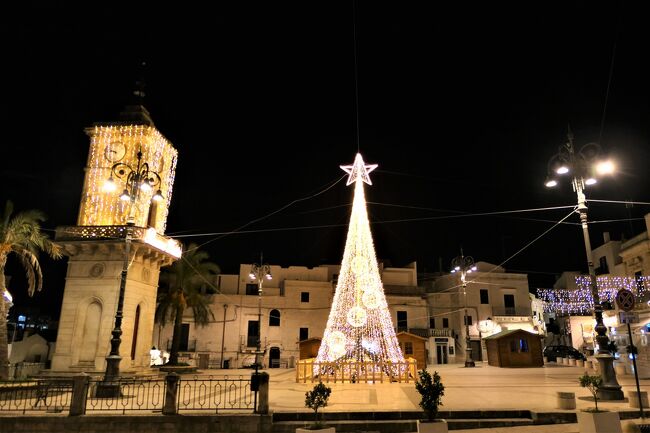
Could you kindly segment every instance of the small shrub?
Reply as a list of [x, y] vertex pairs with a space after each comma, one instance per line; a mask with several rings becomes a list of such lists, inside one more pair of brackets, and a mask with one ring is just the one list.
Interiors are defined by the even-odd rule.
[[436, 417], [438, 412], [438, 407], [442, 405], [441, 399], [444, 394], [444, 386], [438, 373], [434, 371], [433, 376], [425, 370], [418, 371], [419, 379], [416, 383], [416, 389], [422, 396], [421, 400], [419, 404], [425, 412], [429, 421], [433, 421]]
[[305, 393], [305, 406], [315, 411], [315, 420], [310, 429], [316, 430], [324, 427], [323, 419], [319, 419], [318, 412], [319, 408], [327, 406], [327, 402], [331, 393], [331, 388], [327, 387], [321, 381], [318, 384], [314, 386], [313, 390]]
[[597, 393], [598, 389], [602, 384], [602, 378], [597, 375], [590, 376], [587, 372], [579, 378], [579, 380], [581, 387], [587, 388], [592, 394], [594, 398], [595, 405], [595, 409], [589, 412], [603, 412], [598, 409], [597, 403], [598, 399]]

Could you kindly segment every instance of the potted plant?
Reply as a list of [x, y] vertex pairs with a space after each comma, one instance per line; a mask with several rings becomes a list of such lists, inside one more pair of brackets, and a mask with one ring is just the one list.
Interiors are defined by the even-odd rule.
[[305, 406], [313, 410], [314, 410], [314, 423], [307, 427], [303, 428], [297, 428], [295, 433], [305, 433], [313, 431], [317, 431], [320, 433], [335, 433], [335, 427], [326, 427], [323, 416], [319, 418], [318, 409], [327, 406], [327, 402], [331, 393], [331, 388], [328, 387], [321, 382], [320, 382], [310, 391], [306, 392], [305, 397]]
[[427, 420], [417, 420], [417, 429], [418, 433], [447, 433], [448, 429], [447, 422], [443, 419], [436, 419], [438, 408], [442, 404], [441, 399], [444, 394], [444, 386], [441, 382], [439, 375], [435, 370], [433, 376], [425, 370], [418, 371], [419, 379], [416, 383], [416, 390], [421, 394], [421, 400], [419, 404], [422, 408], [427, 416]]
[[601, 410], [598, 407], [598, 389], [602, 384], [602, 378], [596, 374], [592, 376], [585, 372], [579, 379], [580, 386], [588, 389], [594, 397], [595, 408], [577, 412], [578, 427], [580, 433], [622, 433], [622, 429], [618, 413]]

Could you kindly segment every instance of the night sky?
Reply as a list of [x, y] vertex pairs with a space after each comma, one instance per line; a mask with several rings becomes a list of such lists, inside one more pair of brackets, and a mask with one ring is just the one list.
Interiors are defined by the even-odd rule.
[[[63, 7], [50, 3], [5, 11], [0, 33], [3, 43], [3, 90], [0, 103], [3, 126], [0, 200], [12, 199], [18, 209], [41, 208], [48, 216], [46, 229], [75, 224], [89, 142], [83, 130], [95, 122], [117, 120], [140, 75], [139, 63], [146, 61], [146, 105], [158, 129], [178, 148], [179, 158], [167, 232], [170, 236], [230, 232], [243, 226], [242, 233], [179, 238], [203, 244], [225, 273], [237, 273], [239, 263], [256, 262], [263, 250], [265, 261], [286, 266], [340, 263], [353, 191], [342, 181], [321, 192], [344, 175], [338, 165], [352, 163], [358, 148], [367, 162], [379, 164], [366, 191], [378, 258], [398, 267], [417, 259], [421, 271], [447, 271], [460, 246], [477, 261], [502, 263], [569, 213], [566, 209], [499, 215], [473, 214], [574, 205], [577, 201], [568, 180], [555, 190], [544, 188], [548, 160], [565, 140], [569, 123], [579, 145], [600, 141], [605, 153], [617, 160], [620, 173], [587, 190], [587, 199], [650, 202], [648, 174], [650, 102], [647, 17], [639, 5], [628, 2], [376, 2], [360, 0], [353, 2], [220, 2], [208, 10], [190, 4]], [[556, 228], [503, 265], [509, 270], [530, 272], [531, 287], [549, 287], [562, 270], [586, 270], [582, 233], [578, 225], [566, 224]], [[642, 217], [650, 206], [590, 203], [590, 220], [621, 220], [590, 225], [592, 243], [600, 246], [603, 231], [610, 231], [614, 240], [644, 231]], [[64, 284], [65, 262], [44, 260], [45, 292], [30, 301], [23, 295], [22, 272], [10, 263], [7, 273], [15, 275], [12, 287], [18, 306], [40, 306], [57, 314]], [[289, 203], [320, 193], [268, 216]]]

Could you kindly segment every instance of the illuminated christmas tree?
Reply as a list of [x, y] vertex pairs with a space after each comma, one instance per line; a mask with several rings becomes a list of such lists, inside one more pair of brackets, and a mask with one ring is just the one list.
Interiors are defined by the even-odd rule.
[[371, 361], [378, 363], [393, 362], [405, 362], [398, 343], [383, 289], [376, 257], [367, 213], [363, 182], [372, 185], [368, 174], [378, 166], [364, 164], [361, 154], [357, 154], [353, 165], [340, 167], [349, 174], [347, 185], [354, 184], [355, 188], [353, 204], [343, 258], [331, 310], [317, 358], [317, 363], [332, 362], [343, 363], [348, 362]]

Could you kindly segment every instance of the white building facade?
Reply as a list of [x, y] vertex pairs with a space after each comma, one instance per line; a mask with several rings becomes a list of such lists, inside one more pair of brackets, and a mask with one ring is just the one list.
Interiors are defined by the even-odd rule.
[[[239, 274], [219, 275], [213, 283], [219, 294], [211, 295], [210, 308], [215, 318], [206, 326], [197, 326], [193, 321], [191, 309], [185, 310], [181, 340], [181, 351], [185, 359], [201, 368], [240, 368], [254, 364], [258, 338], [263, 355], [261, 361], [264, 367], [293, 367], [299, 358], [299, 342], [313, 338], [322, 338], [329, 315], [340, 265], [324, 265], [311, 268], [299, 266], [271, 266], [272, 280], [263, 280], [262, 295], [258, 296], [258, 281], [250, 279], [251, 264], [241, 264]], [[423, 290], [418, 288], [416, 263], [401, 268], [385, 267], [380, 264], [380, 271], [394, 326], [399, 330], [421, 330], [428, 332], [428, 311], [426, 298]], [[163, 350], [170, 350], [173, 330], [171, 324], [164, 327], [157, 325], [154, 334], [154, 345]]]

